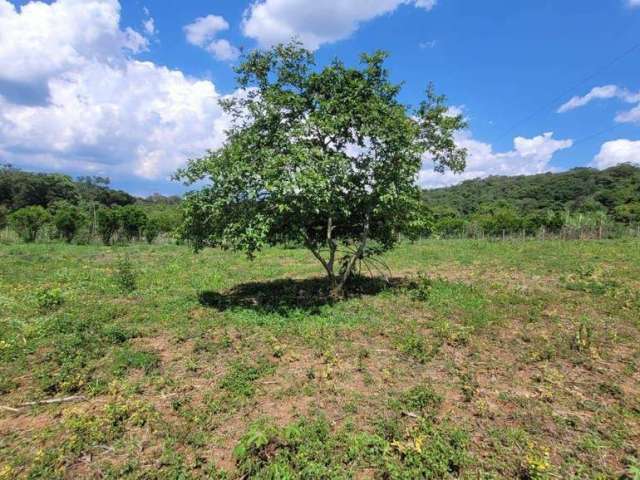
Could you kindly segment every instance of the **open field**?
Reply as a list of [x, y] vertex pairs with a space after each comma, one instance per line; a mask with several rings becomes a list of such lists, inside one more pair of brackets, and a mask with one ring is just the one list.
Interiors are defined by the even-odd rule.
[[371, 281], [360, 281], [352, 298], [333, 304], [319, 290], [320, 267], [305, 250], [270, 249], [250, 264], [243, 256], [211, 249], [195, 256], [187, 247], [139, 245], [115, 248], [53, 244], [0, 246], [0, 405], [14, 408], [31, 401], [77, 395], [87, 397], [83, 401], [0, 410], [0, 478], [143, 478], [147, 479], [228, 478], [640, 478], [640, 243], [632, 240], [573, 242], [487, 242], [434, 240], [401, 247], [386, 257], [395, 278], [391, 289]]

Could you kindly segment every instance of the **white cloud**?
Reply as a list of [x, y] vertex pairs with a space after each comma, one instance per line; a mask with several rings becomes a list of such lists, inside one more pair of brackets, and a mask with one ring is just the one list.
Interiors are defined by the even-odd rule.
[[259, 45], [265, 48], [297, 37], [308, 48], [314, 50], [326, 43], [331, 43], [348, 37], [363, 23], [379, 16], [390, 13], [402, 5], [412, 5], [417, 8], [429, 10], [435, 6], [437, 0], [323, 0], [319, 1], [297, 0], [257, 0], [245, 11], [242, 29], [245, 35], [258, 41]]
[[640, 103], [630, 110], [625, 112], [621, 112], [616, 115], [615, 120], [620, 123], [640, 123]]
[[209, 15], [209, 16], [197, 18], [194, 22], [184, 27], [184, 29], [188, 42], [197, 46], [204, 47], [208, 43], [215, 38], [218, 33], [229, 29], [229, 23], [222, 17], [214, 15]]
[[150, 17], [143, 21], [143, 25], [145, 32], [149, 35], [153, 35], [156, 33], [155, 22], [153, 18]]
[[[117, 0], [58, 0], [48, 4], [32, 1], [18, 12], [6, 0], [0, 0], [0, 154], [4, 160], [20, 166], [50, 170], [69, 170], [121, 177], [165, 178], [189, 158], [222, 144], [227, 121], [218, 104], [220, 96], [212, 82], [188, 78], [182, 72], [132, 58], [130, 53], [139, 49], [141, 34], [119, 28], [120, 8]], [[30, 89], [35, 84], [46, 94], [44, 98], [34, 98]]]
[[205, 49], [212, 54], [216, 58], [223, 61], [233, 60], [239, 57], [240, 53], [239, 49], [233, 46], [230, 42], [225, 39], [221, 39], [212, 41]]
[[615, 85], [607, 85], [593, 88], [589, 93], [583, 96], [575, 96], [558, 109], [558, 113], [564, 113], [586, 105], [595, 100], [602, 99], [618, 99], [624, 102], [637, 105], [630, 110], [618, 113], [615, 118], [616, 122], [623, 123], [640, 123], [640, 92], [633, 92]]
[[0, 93], [10, 98], [21, 98], [25, 103], [38, 104], [46, 103], [48, 92], [47, 79], [81, 65], [89, 58], [99, 61], [123, 57], [122, 50], [126, 49], [135, 53], [147, 48], [147, 40], [132, 29], [120, 30], [118, 26], [120, 15], [120, 6], [117, 0], [58, 0], [51, 4], [40, 2], [29, 2], [18, 11], [8, 0], [0, 0]]
[[640, 102], [640, 92], [636, 93], [630, 92], [629, 90], [613, 85], [607, 85], [605, 86], [594, 87], [589, 93], [584, 96], [575, 96], [558, 109], [558, 113], [564, 113], [577, 108], [584, 106], [597, 99], [608, 99], [617, 98], [628, 103], [633, 103]]
[[628, 5], [633, 8], [634, 7], [640, 7], [640, 0], [626, 0], [628, 1]]
[[200, 47], [206, 50], [219, 60], [232, 60], [237, 59], [240, 53], [238, 49], [232, 45], [225, 39], [216, 39], [217, 35], [221, 32], [229, 29], [229, 23], [222, 17], [214, 15], [198, 18], [192, 23], [184, 27], [184, 29], [187, 41], [193, 45]]
[[431, 49], [435, 47], [437, 43], [437, 41], [435, 40], [430, 40], [432, 41], [427, 41], [421, 42], [418, 44], [420, 49]]
[[456, 142], [458, 146], [466, 148], [468, 152], [467, 167], [463, 173], [458, 175], [448, 172], [441, 174], [433, 171], [433, 163], [426, 158], [419, 176], [420, 186], [431, 188], [452, 185], [470, 179], [487, 177], [493, 175], [526, 175], [546, 172], [552, 170], [550, 163], [556, 152], [569, 148], [574, 144], [571, 139], [561, 140], [553, 139], [553, 133], [549, 132], [532, 138], [515, 137], [513, 150], [505, 152], [495, 152], [490, 144], [479, 141], [473, 138], [469, 131], [456, 135]]
[[602, 145], [600, 151], [593, 160], [592, 165], [597, 168], [604, 169], [622, 163], [632, 163], [640, 165], [640, 141], [633, 141], [625, 139], [620, 139], [606, 142]]

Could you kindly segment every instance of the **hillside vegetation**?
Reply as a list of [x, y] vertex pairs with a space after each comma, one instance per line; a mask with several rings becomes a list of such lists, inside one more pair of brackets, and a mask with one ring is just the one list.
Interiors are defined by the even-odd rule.
[[524, 230], [533, 234], [543, 226], [549, 231], [560, 231], [564, 225], [570, 227], [612, 225], [637, 226], [640, 222], [640, 167], [623, 164], [602, 171], [588, 168], [577, 168], [566, 172], [524, 176], [504, 177], [498, 176], [466, 181], [456, 186], [422, 191], [422, 196], [433, 218], [433, 231], [441, 233], [484, 230], [488, 234], [499, 234], [505, 230], [509, 232]]

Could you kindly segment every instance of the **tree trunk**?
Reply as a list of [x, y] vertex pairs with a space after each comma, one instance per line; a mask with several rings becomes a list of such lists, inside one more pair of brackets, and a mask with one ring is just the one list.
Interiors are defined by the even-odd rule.
[[368, 239], [370, 227], [370, 217], [367, 213], [359, 247], [349, 260], [340, 280], [336, 288], [336, 294], [342, 295], [344, 291], [344, 287], [351, 275], [354, 267], [357, 260], [362, 259]]

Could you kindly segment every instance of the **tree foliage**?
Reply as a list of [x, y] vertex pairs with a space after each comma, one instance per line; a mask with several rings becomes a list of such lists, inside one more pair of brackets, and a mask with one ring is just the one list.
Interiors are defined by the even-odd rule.
[[16, 210], [28, 206], [37, 205], [47, 208], [57, 202], [64, 201], [73, 204], [78, 204], [81, 200], [95, 202], [107, 206], [133, 204], [137, 199], [125, 192], [109, 188], [109, 180], [102, 177], [81, 177], [75, 181], [69, 176], [58, 174], [35, 173], [23, 171], [8, 165], [0, 166], [0, 204], [11, 210]]
[[112, 242], [115, 234], [119, 231], [121, 224], [120, 216], [118, 210], [114, 208], [101, 208], [96, 212], [97, 222], [97, 231], [105, 245], [110, 245]]
[[10, 223], [14, 229], [25, 242], [34, 242], [43, 226], [49, 221], [49, 214], [42, 206], [30, 206], [19, 209], [10, 215]]
[[129, 205], [120, 208], [118, 213], [122, 229], [125, 236], [128, 240], [139, 239], [142, 237], [143, 231], [147, 223], [148, 218], [145, 212], [141, 207], [134, 205]]
[[54, 205], [54, 212], [52, 220], [53, 224], [61, 237], [65, 239], [66, 242], [70, 243], [76, 235], [79, 230], [87, 220], [80, 207], [65, 202], [61, 202]]
[[450, 115], [444, 99], [429, 88], [424, 102], [412, 111], [398, 100], [400, 86], [392, 84], [384, 64], [387, 55], [382, 52], [362, 56], [360, 68], [350, 68], [337, 59], [323, 69], [316, 68], [313, 55], [295, 42], [248, 54], [237, 70], [239, 87], [243, 93], [223, 101], [222, 106], [233, 121], [225, 146], [191, 162], [176, 175], [188, 183], [209, 179], [207, 186], [187, 196], [184, 207], [185, 217], [182, 233], [198, 249], [208, 246], [220, 246], [244, 251], [251, 257], [265, 245], [293, 241], [303, 243], [322, 264], [334, 289], [341, 290], [357, 263], [394, 246], [402, 233], [414, 222], [419, 196], [416, 180], [424, 155], [430, 155], [437, 171], [462, 171], [465, 165], [466, 152], [455, 145], [452, 133], [465, 126], [462, 117]]
[[0, 205], [0, 229], [2, 229], [6, 227], [8, 223], [8, 217], [9, 213], [7, 208], [3, 205]]

